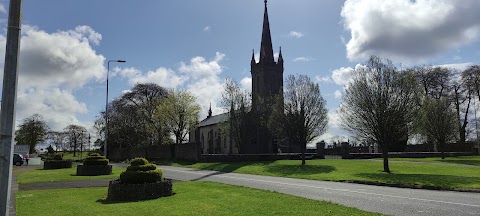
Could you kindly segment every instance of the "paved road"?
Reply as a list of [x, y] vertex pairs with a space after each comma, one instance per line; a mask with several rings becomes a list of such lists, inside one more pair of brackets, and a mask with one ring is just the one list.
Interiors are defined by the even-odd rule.
[[282, 193], [318, 200], [326, 200], [343, 205], [357, 208], [368, 211], [392, 215], [480, 215], [480, 193], [455, 192], [443, 191], [435, 191], [416, 189], [408, 189], [366, 185], [334, 182], [305, 180], [288, 178], [261, 176], [244, 174], [230, 173], [165, 166], [158, 166], [164, 171], [165, 177], [185, 181], [210, 181], [253, 188], [275, 191]]

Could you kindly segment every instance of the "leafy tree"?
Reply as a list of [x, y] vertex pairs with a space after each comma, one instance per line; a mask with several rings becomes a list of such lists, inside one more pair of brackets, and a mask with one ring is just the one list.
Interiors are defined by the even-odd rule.
[[[108, 146], [125, 148], [156, 145], [169, 144], [173, 142], [170, 137], [169, 133], [158, 120], [156, 117], [158, 110], [158, 106], [168, 93], [163, 87], [151, 83], [149, 84], [137, 84], [130, 92], [119, 97], [110, 102], [108, 116], [109, 121], [108, 140]], [[97, 135], [100, 140], [94, 145], [103, 145], [105, 130], [105, 112], [101, 112], [97, 118], [94, 125]]]
[[455, 112], [451, 109], [449, 100], [446, 98], [437, 99], [433, 99], [427, 98], [423, 105], [423, 111], [422, 109], [423, 116], [422, 120], [423, 124], [423, 133], [429, 137], [431, 137], [439, 144], [442, 155], [442, 159], [446, 158], [445, 157], [445, 148], [447, 143], [455, 138], [456, 127], [455, 126], [457, 121]]
[[77, 125], [70, 125], [66, 127], [65, 126], [64, 130], [67, 139], [71, 149], [73, 150], [74, 156], [76, 156], [76, 151], [80, 149], [80, 150], [84, 148], [83, 147], [88, 141], [87, 131], [85, 127]]
[[406, 73], [397, 70], [390, 60], [382, 59], [378, 57], [372, 56], [366, 63], [365, 67], [356, 69], [353, 73], [353, 80], [346, 90], [340, 109], [340, 115], [343, 127], [354, 134], [359, 138], [365, 140], [372, 140], [378, 144], [382, 149], [383, 160], [384, 164], [384, 172], [390, 173], [388, 161], [388, 156], [389, 144], [407, 139], [409, 128], [412, 124], [418, 108], [417, 88], [415, 78], [412, 73]]
[[[157, 118], [158, 116], [158, 121], [163, 122], [166, 130], [167, 130], [175, 136], [175, 144], [177, 145], [183, 142], [190, 129], [194, 127], [198, 123], [199, 113], [201, 107], [196, 103], [196, 99], [193, 95], [188, 92], [184, 91], [176, 91], [172, 89], [169, 92], [167, 97], [163, 99], [158, 107]], [[171, 154], [172, 158], [175, 158], [175, 145], [171, 145]]]
[[283, 104], [280, 98], [275, 105], [276, 109], [275, 113], [271, 119], [273, 123], [270, 128], [280, 137], [288, 137], [289, 141], [300, 145], [302, 156], [302, 166], [305, 165], [305, 159], [306, 145], [314, 139], [324, 133], [327, 128], [328, 118], [326, 106], [326, 102], [320, 92], [319, 85], [311, 81], [309, 77], [305, 75], [289, 75], [286, 81], [284, 96], [284, 102]]
[[148, 83], [142, 84], [140, 83], [135, 85], [133, 89], [129, 92], [123, 95], [121, 98], [128, 105], [132, 106], [138, 114], [139, 119], [143, 124], [144, 129], [148, 138], [149, 145], [154, 145], [169, 144], [171, 140], [166, 136], [168, 132], [163, 126], [161, 122], [156, 121], [156, 114], [158, 111], [158, 106], [162, 100], [167, 96], [167, 90], [164, 88], [153, 83]]
[[47, 133], [49, 129], [44, 120], [42, 116], [38, 114], [35, 114], [23, 120], [23, 122], [15, 133], [15, 140], [17, 144], [24, 144], [30, 146], [30, 152], [28, 153], [33, 153], [37, 144], [45, 140]]

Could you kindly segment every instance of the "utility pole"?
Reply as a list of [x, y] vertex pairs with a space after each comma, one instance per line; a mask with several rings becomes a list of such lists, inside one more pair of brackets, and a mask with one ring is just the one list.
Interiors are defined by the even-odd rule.
[[9, 215], [10, 200], [11, 192], [12, 164], [13, 156], [13, 139], [15, 124], [15, 110], [17, 86], [17, 73], [20, 42], [21, 10], [22, 0], [10, 0], [9, 10], [8, 27], [6, 46], [4, 71], [2, 97], [0, 117], [0, 199], [0, 215]]

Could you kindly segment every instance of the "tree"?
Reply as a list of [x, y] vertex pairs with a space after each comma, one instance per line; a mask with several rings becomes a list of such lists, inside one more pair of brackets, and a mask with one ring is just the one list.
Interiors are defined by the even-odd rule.
[[[250, 94], [242, 91], [237, 83], [231, 79], [227, 79], [224, 87], [224, 91], [222, 94], [222, 99], [221, 103], [224, 109], [228, 111], [228, 120], [223, 126], [224, 130], [221, 130], [225, 133], [224, 136], [228, 136], [230, 139], [230, 144], [235, 143], [238, 147], [240, 153], [243, 153], [245, 145], [249, 142], [252, 134], [251, 127], [252, 122], [250, 113], [248, 112], [247, 108], [251, 106], [251, 99]], [[230, 148], [230, 153], [232, 153], [233, 147], [232, 145]]]
[[[163, 122], [165, 128], [171, 133], [175, 136], [175, 144], [177, 145], [185, 141], [185, 138], [191, 128], [195, 127], [198, 122], [199, 117], [199, 113], [201, 109], [200, 105], [197, 104], [195, 96], [185, 91], [176, 91], [172, 89], [169, 92], [167, 97], [163, 99], [158, 107], [157, 118], [158, 116], [158, 121]], [[172, 158], [175, 158], [175, 145], [171, 145], [171, 154]]]
[[436, 143], [438, 143], [440, 147], [442, 160], [445, 158], [445, 147], [447, 143], [455, 138], [456, 127], [455, 126], [457, 121], [455, 112], [451, 109], [449, 100], [446, 98], [437, 99], [433, 99], [427, 98], [424, 103], [422, 112], [423, 114], [422, 122], [423, 124], [423, 130], [424, 134], [434, 139]]
[[86, 136], [87, 132], [86, 128], [82, 126], [76, 125], [70, 125], [66, 127], [65, 126], [64, 130], [67, 139], [71, 149], [73, 150], [74, 156], [76, 156], [76, 151], [80, 149], [80, 150], [83, 149], [83, 146], [86, 145], [88, 137]]
[[[173, 142], [169, 135], [169, 133], [158, 120], [155, 115], [158, 111], [158, 106], [168, 93], [163, 87], [151, 83], [149, 84], [136, 84], [130, 92], [125, 94], [120, 97], [115, 99], [109, 103], [109, 107], [108, 118], [109, 122], [108, 139], [108, 147], [126, 148], [146, 146], [168, 144]], [[96, 130], [97, 138], [102, 139], [96, 143], [96, 145], [103, 145], [103, 141], [105, 136], [105, 112], [101, 112], [97, 117], [93, 128]]]
[[149, 140], [149, 145], [154, 145], [169, 144], [171, 140], [166, 136], [168, 132], [163, 127], [163, 123], [156, 121], [156, 114], [158, 110], [158, 106], [162, 100], [167, 96], [167, 90], [164, 88], [153, 83], [137, 83], [131, 91], [125, 94], [120, 99], [123, 100], [129, 105], [133, 106], [138, 113], [140, 118], [139, 120], [143, 122], [143, 125]]
[[359, 138], [365, 140], [372, 140], [378, 144], [382, 149], [383, 160], [384, 164], [384, 172], [390, 173], [388, 161], [388, 156], [389, 144], [397, 142], [407, 139], [409, 128], [412, 124], [418, 108], [417, 88], [414, 75], [411, 73], [402, 72], [397, 70], [390, 60], [372, 56], [366, 63], [365, 67], [357, 68], [353, 73], [353, 80], [346, 90], [340, 109], [340, 115], [343, 127], [354, 134]]
[[327, 128], [328, 118], [326, 106], [326, 102], [320, 93], [320, 89], [318, 84], [312, 82], [308, 76], [304, 75], [291, 75], [287, 77], [284, 95], [284, 103], [279, 99], [275, 105], [274, 114], [272, 118], [273, 124], [270, 124], [271, 130], [279, 136], [287, 137], [289, 141], [300, 145], [302, 156], [302, 166], [305, 166], [305, 155], [307, 143], [311, 142], [315, 138], [323, 134]]
[[50, 131], [49, 133], [48, 131], [48, 136], [51, 141], [55, 147], [56, 151], [59, 151], [60, 149], [64, 150], [68, 149], [68, 146], [66, 146], [66, 136], [65, 132], [54, 131]]
[[468, 116], [473, 95], [473, 89], [467, 83], [468, 80], [464, 73], [454, 73], [459, 78], [455, 79], [456, 78], [452, 79], [451, 84], [452, 87], [451, 98], [453, 101], [457, 116], [457, 123], [459, 138], [459, 142], [464, 143], [466, 140], [467, 134]]
[[15, 140], [17, 144], [22, 144], [29, 145], [30, 147], [29, 153], [33, 153], [37, 144], [45, 140], [47, 133], [49, 129], [44, 120], [42, 116], [38, 114], [35, 114], [23, 120], [23, 124], [19, 125], [19, 129], [15, 133]]

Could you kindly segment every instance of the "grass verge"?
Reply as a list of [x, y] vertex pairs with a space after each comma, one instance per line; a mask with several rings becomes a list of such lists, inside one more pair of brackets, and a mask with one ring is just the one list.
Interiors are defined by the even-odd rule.
[[122, 202], [112, 203], [104, 201], [100, 198], [107, 196], [107, 188], [61, 189], [55, 190], [29, 191], [19, 191], [17, 195], [17, 215], [112, 215], [381, 215], [322, 201], [312, 200], [273, 192], [209, 182], [175, 182], [174, 187], [176, 195], [153, 200], [134, 202]]
[[408, 187], [419, 188], [455, 190], [471, 189], [476, 190], [480, 189], [480, 167], [468, 166], [450, 166], [440, 163], [431, 163], [427, 164], [398, 162], [394, 161], [390, 161], [391, 174], [382, 172], [383, 166], [381, 162], [372, 160], [309, 160], [304, 168], [300, 165], [302, 161], [296, 160], [283, 160], [268, 162], [243, 162], [221, 163], [172, 163], [169, 165], [210, 170], [271, 176], [275, 176], [316, 180], [342, 181], [349, 181], [375, 184], [380, 183]]
[[112, 175], [92, 176], [76, 176], [76, 166], [66, 169], [54, 169], [52, 170], [36, 169], [23, 172], [17, 174], [17, 183], [20, 184], [36, 183], [47, 182], [67, 181], [82, 180], [86, 180], [109, 179], [114, 179], [119, 177], [120, 173], [124, 171], [124, 168], [112, 167]]

